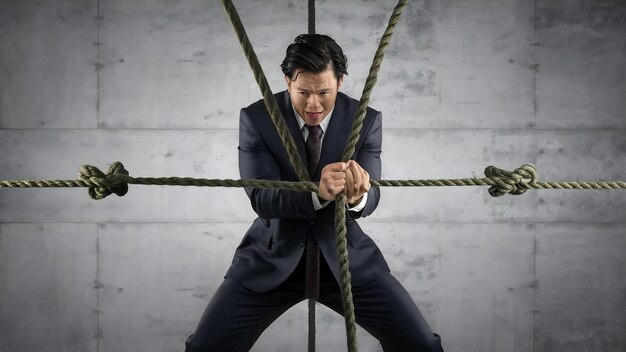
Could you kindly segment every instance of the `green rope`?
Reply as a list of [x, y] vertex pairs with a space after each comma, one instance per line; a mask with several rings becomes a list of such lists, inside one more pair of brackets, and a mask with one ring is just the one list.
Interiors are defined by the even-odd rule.
[[[294, 141], [282, 116], [257, 57], [236, 9], [231, 0], [222, 0], [222, 4], [228, 16], [250, 66], [252, 71], [261, 91], [267, 110], [286, 151], [289, 159], [300, 181], [305, 181], [309, 180], [309, 174], [301, 159]], [[314, 303], [309, 300], [309, 351], [314, 351], [315, 307]]]
[[352, 155], [359, 138], [360, 133], [373, 88], [376, 83], [378, 74], [384, 57], [384, 52], [390, 41], [395, 27], [399, 20], [403, 10], [409, 0], [399, 0], [390, 17], [385, 31], [381, 39], [373, 60], [358, 106], [355, 119], [354, 119], [350, 136], [342, 157], [342, 161], [347, 161]]
[[[301, 159], [294, 141], [282, 116], [257, 57], [236, 9], [231, 0], [222, 0], [222, 4], [236, 34], [262, 94], [266, 108], [287, 153], [290, 161], [300, 181], [305, 181], [309, 180], [309, 174]], [[309, 300], [309, 350], [314, 352], [315, 305]]]
[[179, 186], [218, 187], [244, 187], [267, 188], [276, 188], [299, 191], [318, 192], [318, 187], [316, 183], [310, 182], [281, 181], [249, 179], [238, 180], [228, 179], [213, 179], [182, 177], [143, 177], [139, 178], [131, 177], [121, 162], [114, 162], [106, 174], [94, 166], [86, 165], [81, 166], [79, 172], [77, 180], [0, 180], [0, 188], [60, 188], [89, 187], [88, 191], [91, 198], [97, 200], [102, 199], [111, 194], [122, 196], [126, 194], [129, 184], [144, 185]]
[[300, 181], [309, 180], [308, 171], [301, 159], [296, 146], [271, 90], [268, 82], [249, 39], [239, 16], [231, 0], [221, 0], [222, 4], [227, 14], [247, 59], [256, 81], [261, 91], [265, 105], [272, 121], [287, 152], [290, 161]]
[[342, 192], [335, 198], [336, 208], [335, 222], [336, 234], [336, 238], [337, 258], [340, 271], [340, 287], [347, 340], [348, 351], [353, 352], [357, 352], [356, 320], [355, 316], [351, 282], [351, 274], [349, 268], [349, 258], [347, 248], [347, 238], [346, 217], [345, 213], [347, 204], [346, 197]]
[[[345, 211], [346, 205], [346, 196], [343, 194], [339, 194], [336, 199], [336, 242], [338, 261], [341, 274], [340, 286], [341, 290], [347, 336], [347, 341], [348, 351], [353, 352], [357, 352], [357, 343], [356, 326], [352, 293], [351, 286], [351, 275], [349, 269], [349, 261], [346, 243], [347, 232]], [[384, 52], [390, 41], [395, 27], [399, 20], [404, 8], [408, 1], [406, 0], [399, 0], [392, 13], [385, 31], [381, 39], [373, 60], [357, 109], [356, 115], [352, 125], [352, 130], [342, 156], [342, 161], [347, 162], [354, 153], [360, 134], [372, 91], [377, 79], [378, 74], [384, 57]]]
[[[298, 191], [306, 191], [318, 193], [318, 183], [307, 181], [286, 181], [247, 179], [236, 180], [232, 179], [214, 179], [183, 177], [131, 177], [121, 162], [114, 162], [106, 174], [94, 166], [84, 165], [80, 167], [78, 179], [72, 180], [0, 180], [0, 188], [94, 188], [88, 191], [92, 199], [102, 199], [111, 194], [121, 196], [125, 195], [130, 184], [139, 185], [215, 187], [248, 187], [284, 189]], [[495, 197], [507, 194], [519, 195], [530, 189], [593, 190], [626, 189], [626, 181], [589, 182], [585, 181], [546, 181], [540, 182], [536, 180], [537, 175], [534, 165], [526, 164], [512, 171], [507, 171], [491, 166], [485, 169], [486, 178], [440, 179], [397, 180], [370, 180], [371, 185], [385, 187], [430, 187], [453, 186], [491, 186], [489, 193]]]

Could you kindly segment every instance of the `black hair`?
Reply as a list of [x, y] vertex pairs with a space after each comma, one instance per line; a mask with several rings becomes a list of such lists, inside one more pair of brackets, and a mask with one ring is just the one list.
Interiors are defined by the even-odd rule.
[[296, 37], [293, 43], [288, 46], [286, 50], [286, 55], [281, 65], [283, 73], [294, 80], [293, 74], [299, 69], [303, 71], [318, 73], [327, 69], [329, 65], [332, 68], [337, 79], [347, 74], [347, 58], [344, 54], [341, 47], [330, 37], [326, 35], [316, 34], [301, 34]]

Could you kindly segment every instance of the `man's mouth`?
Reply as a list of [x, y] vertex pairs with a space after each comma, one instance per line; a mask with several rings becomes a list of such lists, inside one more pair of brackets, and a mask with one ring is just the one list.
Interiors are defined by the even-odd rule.
[[320, 112], [306, 112], [307, 117], [314, 119], [320, 118], [322, 115], [322, 113]]

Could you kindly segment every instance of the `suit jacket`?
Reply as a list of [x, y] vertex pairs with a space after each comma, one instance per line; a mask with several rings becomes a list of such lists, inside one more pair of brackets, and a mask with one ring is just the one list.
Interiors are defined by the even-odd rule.
[[[314, 209], [310, 192], [273, 189], [247, 188], [246, 192], [254, 210], [258, 215], [244, 236], [235, 253], [234, 258], [226, 276], [235, 280], [252, 291], [265, 292], [274, 288], [284, 281], [294, 270], [303, 254], [308, 234], [314, 235], [336, 279], [341, 277], [337, 262], [335, 228], [335, 202], [319, 210]], [[290, 162], [286, 151], [264, 105], [262, 100], [241, 109], [239, 133], [239, 166], [241, 179], [257, 179], [298, 181], [296, 173]], [[349, 259], [353, 286], [362, 286], [389, 269], [380, 251], [371, 238], [362, 231], [354, 219], [370, 215], [376, 209], [380, 195], [379, 187], [371, 187], [364, 209], [357, 213], [347, 211], [347, 235]], [[321, 170], [325, 165], [340, 160], [351, 130], [358, 102], [342, 93], [338, 93], [332, 117], [324, 137], [318, 168], [311, 179], [319, 182]], [[381, 169], [382, 117], [380, 112], [368, 108], [359, 139], [352, 157], [370, 174], [371, 179], [380, 179]], [[289, 93], [285, 91], [274, 95], [305, 166], [307, 161], [304, 141], [291, 105]]]

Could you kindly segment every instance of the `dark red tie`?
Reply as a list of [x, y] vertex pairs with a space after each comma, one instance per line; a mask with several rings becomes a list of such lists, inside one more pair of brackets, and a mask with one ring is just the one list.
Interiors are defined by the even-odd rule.
[[[305, 296], [315, 300], [319, 299], [320, 265], [320, 259], [319, 246], [315, 238], [313, 233], [309, 231], [307, 243], [306, 271]], [[321, 146], [321, 139], [322, 131], [320, 126], [307, 126], [309, 133], [306, 144], [309, 172], [311, 179], [315, 173], [319, 161]]]

